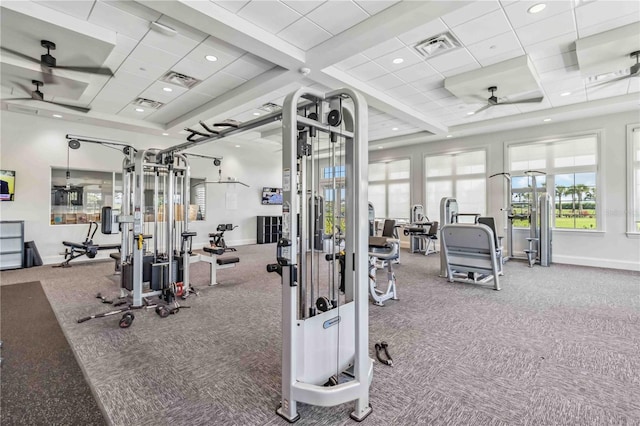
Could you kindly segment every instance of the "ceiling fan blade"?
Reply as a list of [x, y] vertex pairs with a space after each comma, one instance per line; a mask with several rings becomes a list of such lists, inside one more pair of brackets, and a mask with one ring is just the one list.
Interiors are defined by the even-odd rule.
[[543, 101], [544, 97], [535, 97], [537, 98], [532, 98], [519, 100], [503, 102], [498, 103], [497, 105], [509, 105], [527, 103], [538, 103]]
[[470, 117], [483, 111], [491, 107], [495, 106], [496, 105], [488, 104], [473, 112], [475, 113], [471, 115], [470, 116]]
[[89, 112], [91, 110], [90, 108], [82, 107], [66, 104], [56, 102], [52, 101], [43, 100], [43, 102], [44, 102], [56, 105], [73, 110], [80, 112], [85, 113]]
[[33, 58], [20, 52], [10, 49], [4, 47], [0, 47], [1, 51], [8, 52], [21, 58], [29, 61], [35, 63], [39, 64], [41, 62], [39, 58]]
[[89, 67], [67, 66], [56, 66], [55, 69], [66, 70], [88, 73], [93, 74], [109, 76], [113, 76], [112, 70], [108, 68], [96, 67]]
[[5, 99], [0, 99], [0, 101], [16, 101], [29, 100], [33, 100], [33, 98], [7, 98]]

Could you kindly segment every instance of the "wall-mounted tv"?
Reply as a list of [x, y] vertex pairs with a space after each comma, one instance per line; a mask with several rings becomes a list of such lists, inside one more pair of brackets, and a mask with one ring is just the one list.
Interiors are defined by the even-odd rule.
[[14, 201], [15, 191], [15, 171], [4, 170], [0, 170], [0, 201]]
[[262, 198], [262, 205], [280, 205], [283, 203], [282, 192], [282, 188], [263, 187]]

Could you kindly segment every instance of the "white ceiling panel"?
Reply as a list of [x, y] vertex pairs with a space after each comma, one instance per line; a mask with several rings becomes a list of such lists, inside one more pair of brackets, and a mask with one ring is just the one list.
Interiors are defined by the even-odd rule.
[[81, 1], [48, 0], [46, 1], [35, 1], [42, 5], [84, 20], [88, 18], [90, 12], [94, 5], [95, 1], [91, 0]]
[[465, 49], [460, 48], [440, 55], [428, 60], [426, 62], [436, 70], [436, 71], [443, 72], [472, 64], [477, 64], [477, 62], [469, 52]]
[[118, 112], [118, 115], [134, 119], [139, 119], [141, 120], [146, 118], [156, 112], [157, 110], [150, 108], [144, 108], [130, 104], [128, 104]]
[[99, 0], [119, 9], [134, 16], [136, 16], [142, 19], [150, 22], [155, 21], [161, 18], [162, 14], [140, 3], [134, 1], [126, 0]]
[[[145, 72], [142, 68], [153, 73], [157, 78], [169, 69], [181, 59], [181, 56], [175, 55], [145, 44], [139, 44], [124, 62], [123, 67], [129, 62], [133, 62], [137, 65], [138, 63], [138, 69], [144, 76]], [[127, 67], [126, 71], [135, 73], [132, 67]], [[158, 70], [157, 74], [153, 70]]]
[[216, 1], [212, 0], [213, 2], [234, 13], [236, 13], [250, 1], [248, 0], [240, 0], [220, 1]]
[[575, 91], [569, 96], [561, 96], [557, 93], [547, 94], [546, 98], [550, 103], [554, 107], [578, 103], [585, 102], [587, 101], [586, 92], [584, 88], [583, 89]]
[[387, 74], [370, 81], [369, 82], [372, 86], [376, 88], [384, 91], [392, 88], [400, 86], [406, 83], [392, 74]]
[[419, 80], [431, 78], [435, 76], [439, 77], [438, 73], [426, 62], [421, 62], [394, 72], [395, 75], [400, 78], [406, 82], [411, 83]]
[[116, 33], [116, 45], [113, 50], [124, 54], [129, 55], [137, 45], [139, 41], [130, 37], [124, 35], [120, 33]]
[[468, 5], [448, 13], [441, 18], [449, 27], [454, 27], [473, 20], [496, 10], [500, 8], [500, 5], [497, 0], [487, 0], [483, 1], [475, 1]]
[[522, 55], [522, 49], [518, 47], [518, 49], [504, 53], [499, 55], [481, 59], [478, 60], [483, 67], [491, 65], [511, 59]]
[[[142, 98], [158, 101], [166, 104], [172, 101], [182, 95], [188, 91], [186, 88], [172, 84], [160, 81], [156, 81], [140, 94], [139, 97], [144, 97]], [[166, 88], [172, 90], [169, 92], [163, 89]]]
[[488, 39], [466, 46], [469, 52], [480, 62], [483, 60], [500, 55], [503, 55], [508, 52], [519, 51], [520, 55], [525, 54], [518, 39], [512, 31], [510, 31]]
[[180, 97], [156, 111], [148, 117], [148, 120], [157, 123], [167, 123], [212, 100], [211, 98], [197, 93], [189, 93]]
[[152, 29], [145, 35], [141, 41], [142, 44], [153, 47], [157, 47], [163, 51], [182, 57], [186, 55], [197, 46], [200, 42], [191, 39], [179, 34], [169, 36]]
[[392, 38], [378, 45], [368, 49], [362, 52], [363, 55], [371, 59], [375, 59], [379, 57], [404, 47], [404, 45], [398, 38]]
[[582, 78], [581, 74], [577, 66], [573, 66], [567, 69], [558, 69], [550, 71], [545, 73], [539, 74], [539, 78], [541, 82], [545, 85], [551, 82], [556, 82], [568, 79], [573, 79]]
[[108, 114], [117, 114], [124, 106], [122, 101], [120, 100], [115, 101], [115, 100], [97, 98], [91, 102], [92, 111], [97, 112]]
[[[574, 10], [579, 30], [610, 20], [627, 16], [635, 16], [636, 20], [640, 20], [640, 2], [636, 1], [595, 1], [584, 4]], [[580, 36], [584, 36], [581, 32]]]
[[417, 93], [420, 93], [420, 90], [412, 85], [406, 84], [405, 85], [399, 86], [386, 90], [386, 94], [387, 93], [395, 97], [400, 100], [401, 100], [405, 97], [411, 96]]
[[475, 62], [471, 62], [469, 63], [464, 65], [457, 68], [450, 69], [448, 70], [444, 70], [440, 73], [446, 77], [450, 77], [453, 76], [481, 68], [480, 64], [479, 64]]
[[149, 30], [149, 25], [150, 21], [143, 19], [126, 12], [121, 9], [101, 1], [97, 1], [93, 8], [89, 17], [89, 22], [112, 30], [133, 38], [139, 41]]
[[426, 92], [424, 92], [429, 98], [436, 101], [443, 98], [451, 97], [452, 95], [453, 94], [446, 89], [444, 88], [435, 88], [437, 89], [430, 90]]
[[277, 35], [286, 41], [299, 48], [304, 50], [308, 50], [317, 45], [330, 38], [331, 34], [320, 27], [308, 19], [303, 17], [279, 32]]
[[338, 34], [347, 29], [368, 18], [370, 16], [351, 1], [328, 1], [323, 4], [306, 15], [306, 17], [327, 31], [334, 35]]
[[245, 80], [248, 80], [253, 78], [274, 67], [274, 65], [263, 60], [251, 54], [246, 54], [223, 69], [224, 73], [230, 74]]
[[440, 19], [436, 19], [406, 32], [398, 36], [398, 39], [407, 45], [412, 45], [418, 42], [447, 31], [450, 29]]
[[199, 43], [205, 40], [209, 35], [179, 21], [173, 19], [165, 15], [164, 15], [157, 19], [158, 23], [165, 25], [177, 31], [178, 35], [188, 38]]
[[577, 37], [577, 31], [570, 31], [568, 33], [527, 46], [526, 49], [528, 56], [533, 60], [556, 55], [575, 50], [575, 44]]
[[398, 0], [393, 1], [377, 0], [373, 1], [369, 0], [362, 0], [360, 1], [356, 0], [356, 4], [366, 11], [370, 15], [374, 15], [389, 7], [393, 6], [394, 4], [398, 3]]
[[306, 15], [307, 14], [318, 7], [326, 1], [310, 0], [295, 0], [293, 1], [281, 1], [285, 4], [302, 15]]
[[589, 101], [615, 96], [625, 95], [628, 91], [629, 85], [629, 79], [626, 79], [615, 82], [598, 86], [587, 86], [586, 90], [587, 94], [587, 98]]
[[410, 95], [402, 97], [400, 100], [404, 103], [408, 105], [413, 106], [423, 104], [430, 101], [430, 100], [425, 94], [418, 92], [417, 92]]
[[622, 17], [598, 23], [578, 30], [579, 37], [581, 38], [596, 34], [616, 28], [639, 21], [640, 19], [640, 14], [630, 14]]
[[411, 85], [421, 92], [428, 92], [432, 90], [444, 87], [444, 79], [439, 76], [436, 76], [428, 78], [422, 79], [412, 82]]
[[542, 74], [555, 70], [573, 66], [577, 65], [577, 59], [575, 51], [572, 51], [536, 60], [533, 61], [533, 62], [538, 74]]
[[388, 73], [386, 69], [377, 64], [373, 62], [367, 62], [367, 63], [360, 65], [349, 70], [348, 72], [355, 77], [360, 79], [363, 81], [368, 81], [381, 76]]
[[236, 76], [223, 72], [218, 72], [196, 86], [191, 91], [196, 93], [214, 98], [226, 92], [231, 89], [240, 85], [246, 82], [246, 80]]
[[513, 28], [517, 28], [538, 22], [561, 13], [572, 10], [573, 2], [570, 0], [558, 0], [545, 2], [546, 6], [542, 11], [535, 13], [528, 13], [527, 10], [534, 5], [541, 3], [540, 0], [527, 0], [515, 2], [509, 5], [504, 9]]
[[302, 15], [280, 2], [272, 0], [265, 0], [263, 1], [252, 1], [242, 8], [238, 13], [239, 16], [274, 34], [280, 31], [300, 18]]
[[453, 32], [462, 43], [466, 45], [510, 31], [511, 27], [504, 14], [501, 8], [481, 17], [469, 21], [453, 28]]
[[452, 107], [464, 104], [466, 106], [465, 102], [454, 96], [450, 96], [448, 97], [440, 98], [436, 100], [436, 103], [443, 106], [448, 107]]
[[[210, 37], [199, 45], [173, 67], [171, 70], [203, 80], [214, 74], [245, 54], [245, 52], [212, 37]], [[213, 62], [204, 59], [208, 55], [212, 55], [217, 57], [217, 61]]]
[[515, 30], [518, 37], [523, 46], [528, 46], [569, 33], [575, 33], [576, 28], [573, 17], [573, 11], [567, 11], [533, 24], [526, 25]]
[[369, 58], [361, 54], [357, 54], [346, 59], [334, 65], [340, 70], [347, 70], [370, 61]]
[[[416, 64], [423, 63], [423, 58], [413, 49], [406, 47], [400, 49], [382, 56], [374, 60], [374, 62], [383, 67], [389, 71], [394, 72]], [[397, 59], [402, 59], [402, 63], [397, 64], [393, 62]]]

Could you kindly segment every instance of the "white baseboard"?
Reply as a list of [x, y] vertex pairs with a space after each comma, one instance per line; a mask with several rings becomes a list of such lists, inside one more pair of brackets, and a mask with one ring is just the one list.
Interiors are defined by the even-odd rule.
[[624, 261], [613, 259], [591, 258], [560, 255], [553, 255], [553, 263], [567, 264], [574, 265], [606, 268], [626, 270], [636, 271], [640, 271], [640, 262]]

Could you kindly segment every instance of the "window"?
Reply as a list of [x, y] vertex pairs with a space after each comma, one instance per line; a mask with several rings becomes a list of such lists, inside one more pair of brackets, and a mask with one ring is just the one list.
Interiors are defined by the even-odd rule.
[[[508, 164], [512, 179], [511, 205], [514, 214], [530, 214], [533, 193], [532, 186], [533, 179], [524, 172], [532, 170], [547, 174], [535, 176], [538, 195], [548, 192], [554, 201], [555, 209], [553, 227], [557, 229], [583, 229], [594, 230], [598, 229], [598, 204], [597, 200], [598, 176], [598, 135], [592, 134], [556, 140], [531, 143], [515, 144], [508, 146]], [[513, 220], [516, 227], [528, 227], [530, 222], [526, 219]]]
[[629, 178], [628, 190], [629, 194], [629, 200], [628, 205], [630, 211], [628, 217], [628, 231], [634, 233], [640, 233], [640, 125], [628, 126], [628, 158], [629, 164], [628, 168]]
[[336, 166], [332, 168], [330, 167], [324, 167], [323, 170], [323, 179], [331, 179], [335, 176], [337, 178], [344, 178], [345, 176], [345, 167], [346, 166], [342, 165], [340, 166]]
[[369, 164], [369, 201], [373, 204], [377, 218], [409, 219], [410, 201], [410, 159], [401, 159], [385, 162], [373, 163]]
[[441, 199], [445, 197], [453, 197], [457, 200], [460, 213], [478, 213], [484, 216], [486, 208], [486, 154], [484, 150], [479, 150], [453, 154], [431, 155], [425, 157], [425, 200], [426, 204], [425, 208], [426, 214], [431, 220], [439, 220]]

